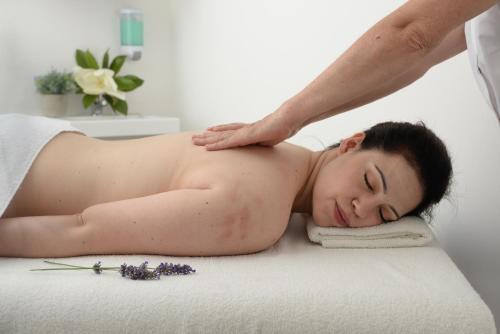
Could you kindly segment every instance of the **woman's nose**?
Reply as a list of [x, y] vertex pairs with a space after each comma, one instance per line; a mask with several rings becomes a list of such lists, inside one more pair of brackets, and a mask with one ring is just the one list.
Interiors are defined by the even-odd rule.
[[352, 200], [352, 205], [353, 211], [356, 216], [360, 218], [367, 218], [371, 214], [377, 210], [375, 210], [381, 203], [381, 199], [376, 196], [370, 196], [368, 197], [364, 197], [356, 198]]

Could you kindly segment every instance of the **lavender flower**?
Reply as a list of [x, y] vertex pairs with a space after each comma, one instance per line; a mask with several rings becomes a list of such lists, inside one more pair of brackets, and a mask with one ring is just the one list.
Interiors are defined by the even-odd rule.
[[122, 264], [120, 268], [120, 272], [123, 277], [127, 276], [132, 279], [160, 279], [160, 275], [163, 274], [168, 276], [175, 274], [182, 275], [186, 275], [196, 271], [188, 265], [183, 265], [177, 264], [177, 265], [165, 263], [162, 263], [152, 271], [148, 271], [146, 268], [148, 262], [146, 261], [138, 267], [131, 266], [127, 266], [126, 263]]
[[118, 267], [101, 267], [101, 261], [99, 261], [91, 267], [83, 267], [48, 261], [43, 261], [47, 263], [66, 266], [72, 268], [60, 268], [38, 269], [32, 269], [29, 271], [59, 270], [71, 270], [92, 269], [97, 274], [101, 274], [103, 270], [118, 270], [122, 277], [128, 277], [134, 280], [138, 280], [159, 279], [162, 274], [167, 276], [176, 274], [179, 275], [188, 275], [197, 271], [188, 265], [162, 263], [153, 270], [148, 270], [147, 266], [148, 262], [147, 260], [138, 267], [130, 265], [129, 266], [125, 263]]

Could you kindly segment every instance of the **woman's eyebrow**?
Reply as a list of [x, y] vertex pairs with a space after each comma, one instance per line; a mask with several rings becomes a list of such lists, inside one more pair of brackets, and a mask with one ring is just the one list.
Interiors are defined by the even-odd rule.
[[[383, 173], [379, 167], [375, 164], [374, 165], [381, 177], [383, 185], [384, 193], [384, 195], [387, 191], [387, 186], [384, 174]], [[398, 220], [400, 217], [400, 216], [393, 206], [389, 205], [390, 209], [393, 211], [397, 218]]]

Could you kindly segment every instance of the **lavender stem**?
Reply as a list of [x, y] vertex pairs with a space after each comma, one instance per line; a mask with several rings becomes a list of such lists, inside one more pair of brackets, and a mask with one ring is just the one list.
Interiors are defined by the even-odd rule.
[[60, 265], [71, 267], [78, 268], [83, 268], [87, 269], [87, 267], [83, 267], [74, 265], [65, 264], [56, 262], [48, 261], [43, 261], [46, 263]]

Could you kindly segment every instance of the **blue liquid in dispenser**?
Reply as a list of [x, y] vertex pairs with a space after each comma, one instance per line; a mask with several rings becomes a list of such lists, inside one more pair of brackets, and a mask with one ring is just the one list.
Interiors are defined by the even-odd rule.
[[121, 45], [138, 46], [143, 46], [143, 25], [142, 14], [135, 14], [121, 13], [120, 26]]

